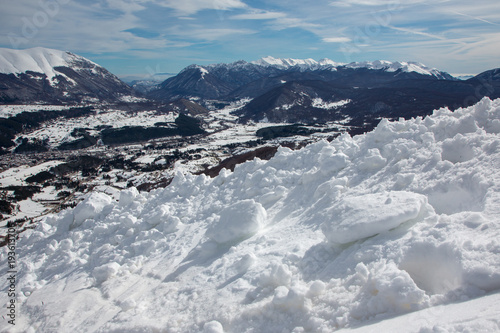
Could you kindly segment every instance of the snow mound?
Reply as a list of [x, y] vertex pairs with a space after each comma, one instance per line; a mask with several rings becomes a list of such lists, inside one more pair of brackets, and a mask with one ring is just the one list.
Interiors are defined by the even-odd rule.
[[[20, 332], [52, 332], [56, 331], [103, 332], [329, 332], [344, 328], [384, 331], [450, 331], [499, 330], [492, 318], [499, 318], [500, 264], [500, 99], [492, 101], [486, 98], [476, 105], [453, 112], [447, 109], [436, 110], [432, 116], [392, 122], [383, 119], [373, 132], [353, 137], [345, 134], [330, 142], [322, 141], [296, 151], [281, 147], [269, 162], [256, 159], [237, 166], [233, 172], [224, 169], [217, 178], [178, 174], [167, 188], [142, 193], [133, 188], [123, 191], [117, 202], [103, 194], [94, 193], [76, 207], [47, 217], [33, 230], [25, 232], [17, 244], [16, 306], [20, 309], [15, 328]], [[8, 247], [2, 247], [0, 266], [8, 267]], [[412, 318], [411, 325], [394, 328], [390, 324], [405, 322], [400, 318]], [[456, 309], [467, 314], [467, 322], [451, 313]], [[6, 321], [2, 321], [0, 330], [13, 331]], [[0, 302], [9, 303], [7, 293], [0, 293]], [[0, 287], [7, 291], [9, 282], [4, 278]]]

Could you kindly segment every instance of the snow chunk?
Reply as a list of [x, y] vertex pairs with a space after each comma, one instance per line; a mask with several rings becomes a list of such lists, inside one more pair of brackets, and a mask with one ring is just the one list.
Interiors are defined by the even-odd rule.
[[219, 221], [213, 224], [207, 229], [206, 236], [220, 244], [223, 243], [232, 242], [250, 237], [259, 231], [266, 219], [267, 215], [265, 210], [261, 204], [251, 199], [238, 202], [228, 207], [221, 212]]
[[87, 198], [82, 202], [75, 207], [73, 211], [73, 223], [71, 224], [71, 228], [75, 228], [81, 225], [84, 221], [88, 219], [92, 219], [96, 217], [108, 207], [113, 201], [111, 197], [103, 193], [97, 192], [93, 193]]
[[107, 264], [97, 267], [93, 270], [93, 275], [96, 281], [96, 284], [99, 285], [103, 283], [105, 281], [116, 275], [120, 268], [119, 264], [115, 262], [112, 262]]
[[388, 160], [381, 156], [380, 152], [378, 149], [374, 148], [375, 149], [369, 149], [367, 153], [367, 155], [361, 163], [359, 168], [363, 171], [375, 171], [379, 170], [385, 166]]
[[366, 267], [363, 263], [359, 263], [356, 267], [358, 274], [365, 282], [360, 294], [358, 303], [354, 308], [352, 312], [352, 316], [358, 319], [367, 318], [371, 316], [386, 312], [400, 313], [418, 309], [420, 305], [426, 302], [427, 298], [424, 291], [420, 290], [407, 272], [399, 269], [394, 262], [381, 261], [370, 266]]
[[138, 190], [134, 187], [131, 187], [131, 188], [121, 191], [120, 194], [119, 202], [120, 206], [125, 207], [133, 203], [135, 200], [140, 194]]
[[454, 138], [445, 140], [442, 145], [442, 159], [455, 163], [463, 162], [471, 160], [474, 156], [474, 151], [469, 142], [471, 140], [461, 134], [457, 134]]
[[220, 322], [213, 320], [215, 321], [211, 321], [204, 324], [203, 329], [203, 333], [224, 333], [223, 327], [222, 326]]
[[401, 191], [395, 191], [386, 193], [379, 193], [345, 197], [339, 202], [328, 209], [328, 214], [332, 218], [322, 223], [322, 230], [329, 242], [340, 244], [345, 244], [376, 235], [377, 234], [391, 230], [406, 222], [420, 218], [421, 220], [424, 214], [432, 209], [427, 203], [427, 198], [422, 195], [414, 193]]

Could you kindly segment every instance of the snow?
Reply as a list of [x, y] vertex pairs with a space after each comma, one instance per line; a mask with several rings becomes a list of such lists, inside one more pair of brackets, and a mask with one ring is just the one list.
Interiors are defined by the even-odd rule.
[[[88, 332], [302, 332], [361, 331], [435, 332], [500, 331], [500, 244], [500, 99], [492, 101], [486, 98], [476, 105], [452, 112], [447, 109], [436, 110], [432, 116], [392, 122], [383, 119], [373, 132], [354, 137], [344, 134], [331, 142], [321, 141], [296, 151], [282, 147], [269, 162], [256, 159], [237, 166], [233, 172], [224, 169], [217, 178], [178, 173], [169, 187], [147, 193], [131, 188], [121, 192], [118, 200], [105, 193], [92, 193], [76, 207], [45, 218], [35, 230], [25, 231], [16, 248], [19, 263], [16, 288], [18, 314], [15, 327], [2, 320], [0, 328], [10, 332], [41, 332], [64, 331]], [[7, 250], [3, 247], [0, 266], [7, 267]], [[9, 301], [5, 292], [0, 294], [3, 305]], [[0, 287], [6, 291], [8, 281], [3, 278]]]
[[326, 109], [328, 110], [333, 109], [337, 109], [348, 104], [352, 101], [348, 99], [335, 102], [326, 102], [321, 99], [322, 98], [317, 97], [312, 100], [312, 106], [316, 108]]
[[25, 165], [9, 169], [1, 172], [0, 175], [0, 187], [5, 187], [13, 185], [27, 185], [25, 179], [41, 172], [49, 170], [51, 168], [63, 163], [62, 161], [51, 161], [42, 163], [35, 166], [31, 166]]
[[68, 108], [67, 106], [57, 105], [0, 105], [0, 117], [8, 118], [14, 116], [23, 112], [34, 112], [43, 110], [46, 111], [60, 111]]
[[202, 67], [198, 67], [201, 74], [201, 78], [204, 79], [205, 75], [210, 73], [209, 72], [209, 71]]
[[131, 116], [129, 111], [111, 109], [105, 110], [96, 108], [96, 113], [83, 118], [60, 118], [43, 124], [37, 129], [27, 134], [21, 136], [28, 138], [48, 138], [52, 146], [56, 147], [62, 143], [74, 140], [71, 134], [75, 128], [87, 128], [92, 135], [98, 136], [100, 131], [99, 128], [103, 126], [110, 126], [114, 128], [118, 128], [128, 126], [136, 126], [139, 124], [142, 126], [154, 126], [155, 123], [160, 122], [174, 123], [177, 114], [170, 112], [167, 114], [160, 114], [155, 110], [139, 112]]

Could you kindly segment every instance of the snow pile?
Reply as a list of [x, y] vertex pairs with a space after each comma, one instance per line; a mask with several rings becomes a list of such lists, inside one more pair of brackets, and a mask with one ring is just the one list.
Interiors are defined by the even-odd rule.
[[[17, 246], [20, 263], [17, 279], [19, 313], [15, 328], [27, 332], [75, 331], [84, 332], [330, 332], [340, 328], [359, 327], [377, 322], [379, 331], [391, 331], [380, 327], [382, 319], [410, 316], [415, 319], [396, 330], [434, 331], [499, 330], [500, 309], [496, 305], [483, 312], [487, 305], [500, 304], [498, 294], [486, 295], [500, 290], [500, 100], [484, 99], [475, 106], [453, 112], [442, 108], [429, 117], [395, 122], [383, 120], [373, 132], [355, 137], [343, 135], [330, 143], [322, 141], [295, 152], [282, 147], [270, 161], [256, 160], [237, 166], [234, 172], [223, 170], [217, 178], [177, 174], [170, 187], [142, 194], [133, 188], [123, 191], [118, 202], [103, 194], [93, 194], [77, 207], [46, 218], [36, 229], [25, 234]], [[466, 324], [445, 309], [458, 309], [461, 302], [476, 304], [482, 305], [468, 307]], [[6, 267], [7, 249], [3, 248], [1, 266]], [[7, 293], [1, 293], [2, 301], [6, 305]], [[2, 328], [13, 330], [6, 322], [2, 322]], [[5, 278], [1, 286], [6, 291]]]

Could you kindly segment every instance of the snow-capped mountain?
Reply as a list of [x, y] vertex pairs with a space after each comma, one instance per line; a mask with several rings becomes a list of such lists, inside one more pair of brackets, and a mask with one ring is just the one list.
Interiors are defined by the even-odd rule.
[[297, 69], [312, 71], [310, 70], [327, 69], [335, 71], [340, 67], [357, 69], [364, 68], [374, 70], [383, 70], [389, 72], [401, 71], [406, 73], [413, 72], [425, 75], [433, 76], [439, 79], [452, 79], [451, 75], [447, 73], [434, 68], [430, 68], [418, 62], [393, 62], [384, 60], [344, 63], [336, 62], [327, 58], [322, 59], [318, 61], [311, 59], [273, 58], [271, 55], [250, 63], [265, 67], [274, 67], [282, 69], [299, 68]]
[[453, 77], [447, 73], [434, 68], [430, 68], [421, 63], [415, 62], [393, 62], [381, 60], [376, 61], [354, 62], [348, 64], [342, 65], [348, 68], [365, 68], [375, 70], [383, 70], [389, 72], [394, 72], [399, 71], [409, 73], [414, 72], [419, 74], [432, 76], [439, 79], [453, 80]]
[[134, 95], [134, 91], [128, 86], [104, 68], [85, 58], [65, 51], [37, 47], [24, 50], [0, 49], [0, 103], [37, 103], [42, 102], [58, 103], [62, 102], [69, 103], [97, 100], [116, 100], [124, 96]]

